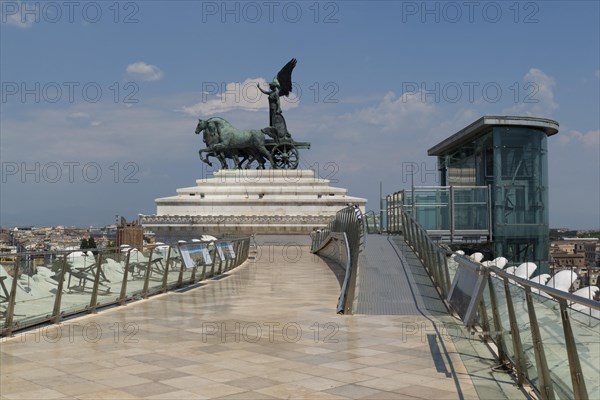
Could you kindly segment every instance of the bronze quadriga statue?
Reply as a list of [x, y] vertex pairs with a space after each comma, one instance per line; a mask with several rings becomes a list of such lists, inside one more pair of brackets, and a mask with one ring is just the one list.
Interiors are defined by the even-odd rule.
[[260, 91], [268, 96], [269, 102], [269, 126], [261, 129], [242, 130], [237, 128], [221, 117], [212, 117], [205, 120], [199, 119], [195, 134], [203, 133], [203, 140], [207, 147], [199, 151], [200, 159], [204, 162], [212, 166], [209, 157], [216, 157], [219, 161], [223, 170], [229, 168], [228, 160], [232, 160], [233, 168], [239, 169], [251, 167], [254, 162], [258, 163], [258, 168], [264, 169], [268, 160], [271, 169], [297, 169], [299, 162], [299, 156], [298, 149], [310, 149], [310, 142], [295, 142], [287, 128], [286, 122], [281, 110], [280, 101], [281, 96], [289, 96], [292, 90], [292, 72], [296, 64], [296, 59], [291, 59], [281, 70], [269, 85], [269, 90], [265, 91], [257, 84]]

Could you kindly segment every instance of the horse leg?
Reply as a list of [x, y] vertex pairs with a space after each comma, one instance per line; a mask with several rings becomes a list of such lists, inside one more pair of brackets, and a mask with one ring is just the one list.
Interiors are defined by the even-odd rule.
[[[257, 148], [260, 154], [268, 160], [273, 170], [274, 168], [275, 170], [275, 164], [274, 166], [273, 160], [269, 151], [266, 149], [264, 145], [262, 145]], [[262, 165], [264, 169], [264, 162]]]
[[236, 152], [232, 152], [231, 157], [233, 159], [234, 163], [236, 169], [242, 169], [241, 164], [241, 162], [238, 156], [238, 153]]
[[[208, 150], [206, 149], [201, 149], [200, 151], [199, 149], [199, 154], [201, 161], [207, 164], [212, 167], [212, 163], [208, 160]], [[204, 158], [202, 155], [203, 153], [207, 153], [207, 154]]]
[[221, 169], [229, 169], [229, 167], [227, 163], [227, 160], [224, 154], [225, 153], [219, 152], [217, 156], [221, 164]]
[[252, 164], [256, 159], [257, 158], [253, 155], [246, 155], [245, 157], [246, 165], [245, 169], [250, 169], [250, 168]]

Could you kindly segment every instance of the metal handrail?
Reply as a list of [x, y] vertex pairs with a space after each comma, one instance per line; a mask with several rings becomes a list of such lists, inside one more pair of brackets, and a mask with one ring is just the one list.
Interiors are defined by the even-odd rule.
[[[496, 266], [493, 265], [486, 267], [491, 271], [501, 278], [506, 278], [523, 286], [542, 291], [550, 295], [557, 300], [564, 300], [582, 305], [600, 311], [600, 302], [574, 295], [571, 293], [559, 290], [550, 286], [543, 285], [533, 281], [511, 274]], [[457, 259], [466, 258], [465, 256], [456, 256]]]
[[346, 253], [347, 261], [344, 265], [346, 271], [338, 302], [337, 312], [341, 314], [352, 314], [356, 283], [359, 267], [359, 261], [360, 255], [364, 250], [366, 235], [366, 229], [365, 216], [357, 205], [350, 205], [336, 213], [335, 219], [330, 222], [326, 228], [312, 233], [312, 241], [311, 252], [317, 254], [324, 251], [328, 244], [335, 240], [343, 239], [346, 244]]
[[[122, 305], [129, 301], [181, 287], [193, 284], [216, 274], [214, 269], [218, 268], [218, 274], [226, 272], [240, 265], [249, 258], [250, 236], [226, 241], [235, 245], [235, 259], [221, 260], [218, 251], [214, 252], [211, 271], [207, 273], [207, 266], [203, 265], [201, 276], [196, 276], [197, 267], [192, 268], [190, 276], [184, 279], [185, 264], [177, 259], [178, 245], [152, 244], [143, 247], [150, 252], [147, 261], [132, 263], [133, 250], [142, 252], [134, 247], [117, 247], [89, 249], [60, 250], [43, 252], [1, 253], [0, 257], [14, 260], [9, 262], [12, 267], [12, 283], [6, 301], [6, 311], [0, 311], [4, 321], [0, 323], [0, 336], [10, 336], [14, 331], [47, 322], [58, 323], [66, 316], [81, 313], [96, 313], [98, 308], [115, 304]], [[24, 315], [15, 313], [18, 282], [21, 275], [22, 261], [34, 256], [51, 256], [54, 261], [57, 284], [55, 296], [51, 296], [52, 308], [49, 303], [47, 308], [52, 310], [48, 315], [27, 315], [15, 323], [15, 317]], [[97, 255], [91, 256], [89, 271], [75, 271], [83, 281], [81, 290], [83, 294], [88, 281], [92, 284], [89, 299], [67, 310], [63, 309], [64, 291], [65, 279], [68, 275], [70, 280], [74, 275], [68, 260], [70, 255], [81, 251], [98, 251]], [[119, 254], [124, 260], [122, 282], [114, 281], [114, 287], [109, 287], [109, 294], [111, 289], [116, 289], [111, 297], [98, 301], [102, 284], [101, 279], [103, 275], [102, 262], [113, 254]], [[150, 286], [150, 278], [153, 266], [159, 259], [152, 256], [154, 250], [159, 247], [168, 247], [166, 263], [162, 265], [161, 275], [157, 285]], [[127, 289], [132, 268], [144, 269], [142, 290], [128, 291]], [[177, 274], [177, 279], [173, 279], [169, 284], [169, 273]], [[216, 245], [223, 240], [207, 242]], [[176, 261], [181, 262], [177, 268]]]

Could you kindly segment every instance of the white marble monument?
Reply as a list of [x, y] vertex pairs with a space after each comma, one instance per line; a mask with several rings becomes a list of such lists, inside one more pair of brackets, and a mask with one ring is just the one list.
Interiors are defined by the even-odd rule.
[[346, 189], [329, 186], [331, 181], [317, 177], [312, 170], [274, 169], [264, 170], [222, 170], [215, 172], [212, 178], [200, 179], [196, 181], [196, 186], [178, 189], [175, 196], [156, 199], [157, 211], [156, 215], [140, 215], [140, 220], [144, 227], [156, 233], [158, 241], [169, 241], [186, 239], [206, 233], [215, 235], [256, 233], [261, 234], [306, 234], [316, 228], [324, 227], [338, 211], [350, 203], [359, 205], [364, 212], [366, 199], [348, 196]]

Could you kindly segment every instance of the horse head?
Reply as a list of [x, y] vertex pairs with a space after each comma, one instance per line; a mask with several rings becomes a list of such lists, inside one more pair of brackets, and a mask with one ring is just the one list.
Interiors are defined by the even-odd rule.
[[197, 121], [199, 121], [196, 128], [195, 133], [195, 134], [199, 134], [203, 130], [205, 129], [207, 125], [207, 121], [205, 120], [200, 119]]

